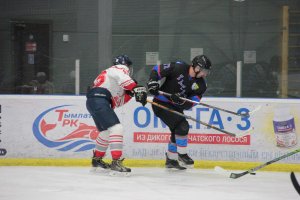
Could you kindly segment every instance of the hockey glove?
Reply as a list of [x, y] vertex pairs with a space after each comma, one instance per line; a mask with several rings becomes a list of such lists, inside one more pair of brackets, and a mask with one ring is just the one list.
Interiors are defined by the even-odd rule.
[[188, 110], [193, 107], [194, 104], [190, 102], [186, 101], [185, 102], [184, 104], [180, 106], [183, 110]]
[[158, 95], [159, 94], [158, 90], [159, 92], [159, 83], [156, 81], [154, 81], [150, 80], [147, 84], [148, 90], [150, 93], [150, 94], [154, 95]]
[[135, 100], [140, 103], [144, 106], [146, 105], [147, 101], [147, 91], [145, 87], [143, 86], [136, 86], [133, 90], [135, 96]]
[[128, 96], [133, 97], [134, 96], [134, 92], [129, 90], [125, 90], [125, 94], [130, 95]]
[[180, 94], [176, 93], [177, 94], [173, 94], [170, 96], [170, 100], [175, 104], [180, 105], [182, 105], [186, 102], [180, 98]]

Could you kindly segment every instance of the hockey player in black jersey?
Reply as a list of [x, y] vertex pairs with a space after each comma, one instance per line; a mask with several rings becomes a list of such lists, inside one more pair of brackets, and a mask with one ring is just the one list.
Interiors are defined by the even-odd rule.
[[[148, 90], [154, 97], [153, 101], [173, 110], [183, 113], [184, 110], [187, 110], [194, 106], [194, 104], [183, 100], [179, 97], [187, 98], [199, 102], [207, 87], [205, 80], [205, 77], [210, 74], [211, 66], [211, 61], [204, 55], [200, 55], [195, 57], [190, 65], [182, 61], [172, 62], [168, 64], [156, 65], [151, 71], [149, 80], [147, 84]], [[171, 135], [166, 154], [166, 168], [186, 169], [184, 166], [194, 166], [194, 161], [187, 153], [189, 124], [185, 117], [180, 116], [156, 106], [152, 105], [153, 112], [168, 126], [171, 132]], [[173, 94], [169, 97], [159, 94], [159, 90], [168, 93]], [[162, 85], [159, 84], [161, 79], [165, 79]]]

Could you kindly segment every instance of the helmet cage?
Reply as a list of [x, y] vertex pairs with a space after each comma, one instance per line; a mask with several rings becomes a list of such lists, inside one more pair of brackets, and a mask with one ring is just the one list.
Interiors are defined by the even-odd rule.
[[[207, 76], [210, 75], [211, 71], [211, 70], [200, 66], [201, 65], [198, 65], [193, 68], [195, 69], [197, 67], [201, 68], [200, 69], [200, 70], [197, 74], [201, 72], [201, 71], [207, 74]], [[194, 70], [194, 71], [195, 71], [196, 70]]]

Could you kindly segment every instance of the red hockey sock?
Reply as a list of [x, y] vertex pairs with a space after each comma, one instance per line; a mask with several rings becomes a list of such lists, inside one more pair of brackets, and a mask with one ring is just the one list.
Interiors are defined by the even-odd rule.
[[100, 152], [102, 151], [95, 150], [94, 155], [96, 157], [104, 157], [105, 156], [105, 152]]
[[116, 160], [120, 158], [122, 155], [122, 151], [114, 150], [111, 151], [112, 159]]

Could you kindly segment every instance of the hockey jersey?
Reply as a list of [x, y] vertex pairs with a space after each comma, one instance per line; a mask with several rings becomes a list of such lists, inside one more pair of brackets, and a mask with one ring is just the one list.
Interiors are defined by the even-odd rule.
[[[207, 88], [206, 82], [204, 78], [193, 78], [189, 76], [189, 71], [190, 65], [186, 64], [187, 63], [180, 61], [172, 62], [168, 64], [156, 65], [151, 72], [150, 77], [150, 81], [152, 80], [156, 81], [164, 79], [163, 83], [160, 88], [161, 91], [166, 92], [172, 94], [179, 93], [183, 97], [188, 98], [194, 101], [199, 102], [205, 92]], [[158, 95], [154, 97], [161, 101], [168, 102], [174, 104], [171, 100], [163, 95]], [[182, 106], [175, 105], [184, 109], [188, 109], [195, 105], [188, 102], [186, 102], [186, 105], [182, 107]]]
[[99, 87], [100, 88], [104, 88], [110, 92], [111, 96], [111, 100], [112, 108], [119, 107], [123, 105], [128, 102], [131, 98], [130, 92], [137, 84], [129, 75], [129, 69], [127, 66], [123, 65], [115, 65], [101, 72], [98, 76], [94, 81], [93, 86], [93, 88]]

